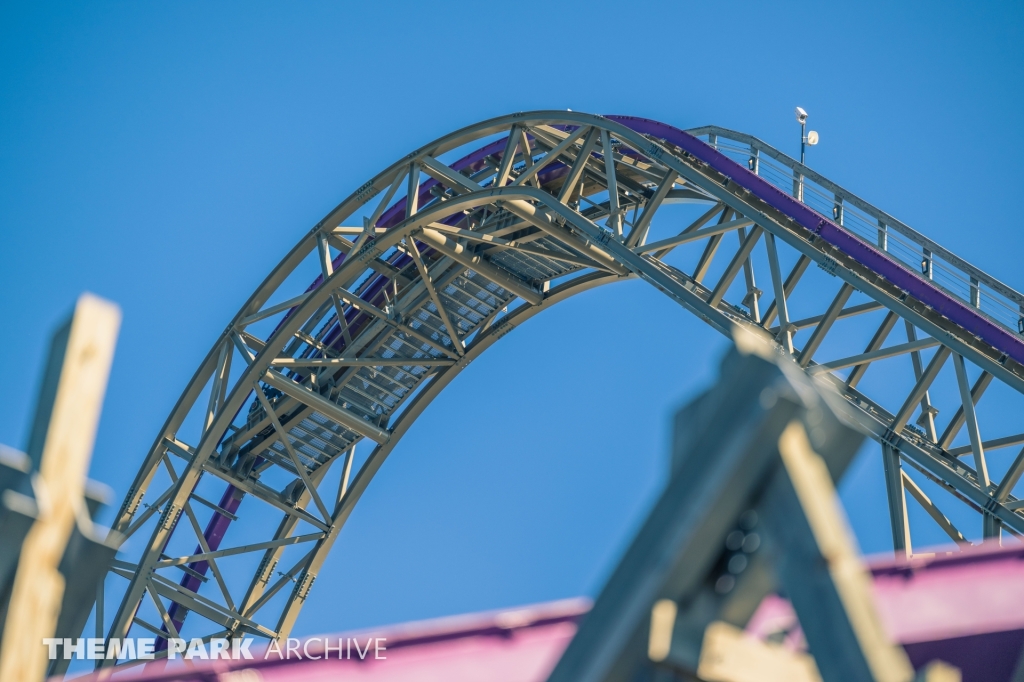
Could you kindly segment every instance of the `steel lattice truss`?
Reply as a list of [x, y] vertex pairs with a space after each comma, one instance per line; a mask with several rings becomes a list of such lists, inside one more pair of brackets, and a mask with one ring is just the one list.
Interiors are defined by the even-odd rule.
[[[715, 127], [684, 131], [643, 119], [548, 111], [505, 116], [463, 129], [419, 149], [364, 184], [299, 241], [239, 311], [205, 358], [149, 451], [120, 511], [115, 529], [128, 537], [105, 588], [124, 595], [115, 613], [97, 616], [108, 637], [125, 637], [133, 624], [160, 637], [287, 636], [341, 528], [385, 459], [433, 398], [478, 355], [527, 319], [579, 292], [628, 278], [641, 278], [725, 335], [738, 324], [772, 340], [809, 372], [833, 382], [859, 411], [863, 423], [881, 445], [896, 549], [910, 552], [906, 492], [957, 542], [967, 541], [911, 477], [927, 478], [982, 514], [985, 537], [1024, 533], [1024, 518], [1013, 489], [1024, 468], [1024, 451], [994, 480], [985, 466], [988, 450], [1024, 443], [1024, 434], [983, 441], [977, 412], [990, 385], [1024, 393], [1024, 349], [1017, 326], [1024, 297], [860, 199], [754, 138]], [[912, 378], [909, 391], [868, 391], [861, 382], [875, 362], [893, 372], [901, 361]], [[789, 314], [803, 286], [815, 290], [817, 310], [797, 320]], [[857, 344], [856, 351], [836, 357], [834, 340]], [[956, 389], [940, 395], [932, 386], [941, 377]], [[697, 220], [676, 218], [685, 207], [700, 212]], [[968, 444], [952, 444], [966, 426]], [[242, 579], [248, 583], [244, 593], [230, 591]]]

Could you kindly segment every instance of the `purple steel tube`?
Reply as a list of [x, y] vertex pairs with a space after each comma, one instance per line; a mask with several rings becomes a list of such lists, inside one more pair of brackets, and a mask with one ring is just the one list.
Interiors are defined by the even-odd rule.
[[[640, 133], [663, 139], [683, 149], [734, 181], [771, 206], [779, 210], [865, 266], [1018, 362], [1024, 363], [1024, 342], [923, 278], [829, 220], [689, 133], [669, 125], [648, 119], [625, 116], [607, 116], [607, 118]], [[500, 157], [506, 142], [501, 139], [473, 152], [452, 164], [452, 169], [478, 171], [484, 166], [486, 157], [493, 154]], [[218, 549], [231, 521], [228, 517], [216, 512], [203, 534], [212, 552]], [[404, 220], [406, 200], [402, 199], [384, 212], [377, 224], [390, 228]], [[372, 302], [379, 298], [390, 280], [383, 276], [377, 276], [365, 284], [360, 294]], [[230, 484], [221, 498], [220, 507], [233, 514], [237, 510], [244, 493]], [[355, 332], [370, 320], [367, 314], [351, 309], [345, 317]], [[419, 202], [429, 201], [431, 189], [440, 183], [430, 177], [419, 188]], [[186, 611], [174, 603], [168, 611], [177, 629], [182, 626]], [[194, 575], [186, 574], [179, 583], [188, 590], [197, 591], [202, 581]], [[335, 343], [342, 344], [340, 327], [335, 327], [325, 340], [333, 348]], [[208, 572], [209, 562], [202, 561], [189, 565], [190, 569], [203, 576]], [[408, 264], [410, 257], [398, 253], [393, 264], [400, 269]], [[319, 275], [306, 291], [317, 289], [324, 279]], [[547, 174], [560, 174], [565, 170], [552, 164]], [[344, 254], [340, 254], [334, 261], [335, 269], [343, 263]], [[166, 648], [166, 640], [158, 642], [158, 649]], [[203, 552], [198, 546], [195, 553]]]
[[1024, 363], [1024, 341], [1005, 329], [986, 318], [919, 275], [913, 272], [768, 182], [692, 135], [669, 125], [647, 119], [624, 116], [607, 116], [612, 120], [640, 133], [662, 138], [678, 146], [750, 191], [759, 198], [792, 218], [863, 265], [885, 278], [985, 342], [1019, 362]]

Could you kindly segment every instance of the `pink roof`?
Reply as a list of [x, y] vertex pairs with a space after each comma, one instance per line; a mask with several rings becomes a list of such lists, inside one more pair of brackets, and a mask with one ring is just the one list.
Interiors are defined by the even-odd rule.
[[[939, 657], [962, 668], [964, 682], [994, 682], [1010, 679], [1019, 659], [1024, 641], [1024, 548], [1017, 544], [1003, 549], [995, 542], [951, 552], [918, 556], [908, 561], [889, 558], [869, 560], [876, 606], [883, 624], [892, 639], [903, 645], [916, 667]], [[774, 595], [764, 600], [746, 629], [754, 635], [764, 638], [775, 633], [786, 633], [785, 642], [794, 648], [803, 649], [804, 643], [795, 614], [787, 600]]]
[[[575, 633], [577, 620], [590, 609], [590, 600], [571, 599], [515, 609], [458, 616], [327, 636], [331, 658], [323, 660], [283, 659], [272, 653], [265, 658], [262, 650], [254, 651], [255, 660], [200, 662], [191, 670], [186, 670], [180, 661], [169, 664], [162, 671], [151, 665], [127, 670], [114, 680], [156, 682], [217, 680], [219, 672], [258, 670], [258, 676], [239, 678], [251, 682], [335, 682], [340, 679], [371, 682], [394, 682], [412, 680], [419, 682], [533, 682], [544, 680]], [[309, 638], [308, 655], [322, 655], [324, 637]], [[381, 660], [375, 659], [372, 642], [376, 637], [385, 639]], [[336, 651], [339, 639], [354, 641], [340, 660]], [[358, 650], [368, 651], [364, 660], [359, 658]], [[81, 682], [99, 677], [80, 678]]]
[[[272, 654], [265, 660], [261, 651], [255, 651], [255, 661], [219, 661], [200, 664], [188, 672], [178, 663], [163, 670], [134, 668], [114, 679], [156, 682], [218, 680], [217, 674], [240, 669], [259, 671], [251, 682], [332, 682], [339, 679], [370, 682], [413, 680], [420, 682], [543, 682], [574, 634], [578, 620], [589, 609], [590, 601], [575, 599], [508, 610], [438, 619], [330, 636], [332, 658], [325, 660], [282, 660]], [[909, 561], [870, 560], [876, 606], [891, 638], [903, 645], [916, 667], [938, 657], [962, 668], [964, 682], [1001, 682], [1011, 680], [1024, 642], [1024, 547], [1001, 548], [992, 544], [956, 552], [917, 557]], [[794, 613], [787, 600], [773, 595], [764, 601], [747, 628], [759, 638], [783, 632], [790, 646], [802, 649], [803, 639]], [[370, 638], [386, 638], [384, 660], [374, 660], [372, 648], [363, 661], [353, 649], [350, 658], [336, 659], [336, 641], [354, 639], [364, 651]], [[308, 654], [321, 654], [323, 638], [311, 638]]]

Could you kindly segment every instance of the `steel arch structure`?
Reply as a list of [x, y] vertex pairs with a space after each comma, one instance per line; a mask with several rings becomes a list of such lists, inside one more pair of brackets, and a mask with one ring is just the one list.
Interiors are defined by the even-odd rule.
[[[105, 587], [123, 595], [115, 612], [105, 619], [100, 598], [96, 619], [108, 638], [124, 638], [133, 624], [160, 637], [287, 636], [337, 535], [381, 464], [429, 403], [477, 356], [530, 317], [579, 292], [622, 279], [641, 278], [723, 334], [739, 325], [773, 342], [809, 372], [833, 383], [858, 411], [863, 425], [881, 445], [895, 548], [910, 553], [907, 493], [956, 541], [967, 541], [911, 476], [928, 478], [981, 514], [984, 537], [1024, 533], [1023, 503], [1012, 492], [1024, 468], [1024, 450], [996, 478], [988, 473], [987, 451], [1024, 443], [1017, 432], [984, 441], [979, 424], [982, 395], [993, 385], [1024, 394], [1023, 296], [888, 215], [754, 137], [714, 127], [685, 131], [647, 119], [544, 110], [498, 117], [457, 131], [408, 154], [359, 188], [303, 237], [250, 297], [211, 348], [151, 447], [118, 514], [114, 530], [127, 538]], [[861, 383], [869, 366], [906, 362], [911, 388], [866, 390]], [[789, 312], [804, 287], [813, 288], [814, 314], [795, 319]], [[673, 204], [698, 204], [699, 217], [673, 222]], [[832, 339], [851, 340], [863, 336], [857, 352], [836, 357]], [[908, 339], [885, 345], [900, 320]], [[768, 295], [758, 289], [755, 274], [767, 269]], [[940, 376], [956, 388], [946, 396], [934, 388]], [[228, 588], [242, 576], [249, 584], [243, 595]], [[732, 232], [736, 245], [715, 261]], [[695, 264], [676, 262], [690, 248]], [[230, 526], [234, 545], [222, 543]], [[948, 421], [937, 423], [940, 403]]]

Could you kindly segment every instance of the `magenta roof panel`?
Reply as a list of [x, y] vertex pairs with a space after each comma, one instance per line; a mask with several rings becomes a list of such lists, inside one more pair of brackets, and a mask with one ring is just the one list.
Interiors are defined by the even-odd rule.
[[[112, 679], [137, 682], [333, 682], [340, 680], [375, 682], [397, 682], [402, 679], [423, 682], [535, 682], [545, 679], [576, 632], [576, 622], [590, 609], [590, 600], [571, 599], [539, 605], [499, 611], [444, 618], [313, 638], [308, 647], [309, 658], [287, 660], [271, 654], [265, 658], [262, 650], [253, 650], [255, 660], [200, 662], [188, 670], [179, 660], [160, 669], [152, 664], [128, 670]], [[368, 654], [361, 660], [354, 645], [337, 659], [338, 640], [352, 640]], [[375, 659], [371, 642], [377, 638], [385, 640], [382, 659]], [[322, 654], [324, 638], [330, 643], [330, 660], [309, 660]], [[82, 681], [100, 678], [88, 675]]]
[[[966, 547], [960, 552], [916, 557], [908, 561], [888, 559], [870, 561], [876, 606], [883, 624], [892, 639], [903, 645], [916, 668], [937, 657], [961, 668], [964, 682], [1002, 682], [1011, 680], [1024, 648], [1024, 548], [1015, 543], [1013, 547], [1001, 548], [995, 542], [976, 547]], [[748, 626], [748, 631], [761, 638], [785, 633], [784, 641], [795, 649], [803, 649], [804, 643], [796, 617], [788, 601], [773, 595], [765, 600]]]
[[[140, 682], [319, 682], [350, 680], [358, 682], [397, 682], [405, 679], [420, 682], [543, 682], [574, 634], [578, 620], [589, 610], [590, 602], [581, 598], [508, 610], [452, 617], [329, 636], [331, 660], [286, 660], [254, 650], [255, 660], [204, 662], [185, 670], [180, 663], [162, 670], [134, 668], [113, 679]], [[990, 544], [958, 552], [921, 556], [905, 561], [871, 559], [875, 601], [889, 636], [904, 646], [916, 667], [938, 657], [962, 668], [964, 682], [1009, 682], [1017, 666], [1024, 641], [1024, 546], [1005, 548]], [[798, 650], [804, 646], [798, 623], [789, 602], [775, 595], [765, 600], [747, 628], [751, 635], [762, 638], [783, 635], [788, 645]], [[374, 660], [372, 649], [363, 661], [353, 651], [350, 658], [336, 659], [337, 640], [354, 639], [365, 650], [371, 638], [385, 638], [386, 659]], [[321, 654], [323, 638], [311, 638], [308, 654]]]

